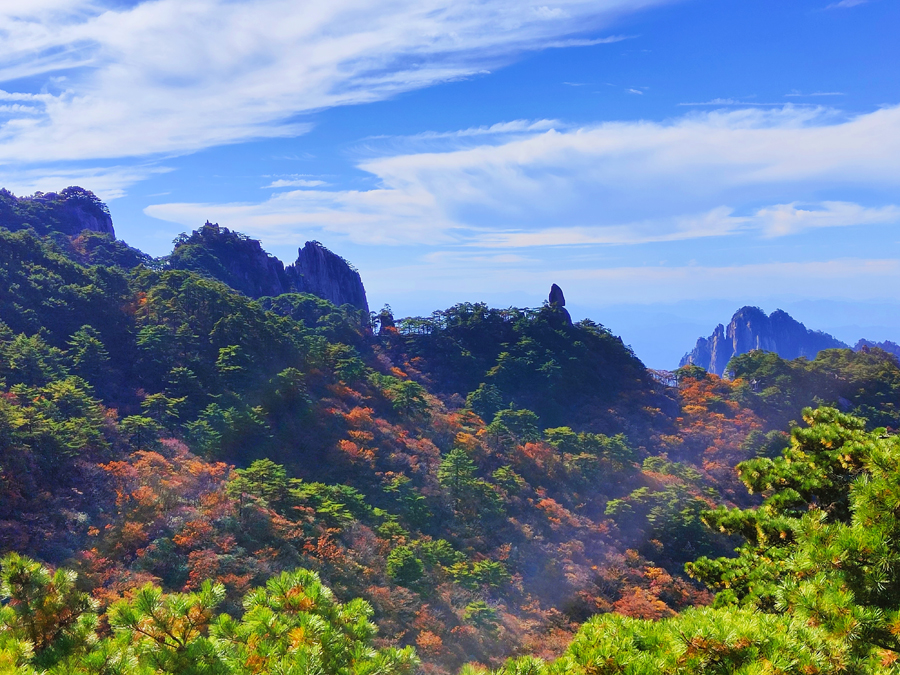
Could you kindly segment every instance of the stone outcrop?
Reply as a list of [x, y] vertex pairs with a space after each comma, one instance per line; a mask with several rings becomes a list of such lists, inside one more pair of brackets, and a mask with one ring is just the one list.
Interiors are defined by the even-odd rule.
[[282, 262], [262, 249], [260, 242], [210, 222], [206, 223], [189, 236], [183, 235], [176, 240], [175, 249], [168, 259], [168, 266], [174, 269], [183, 269], [208, 275], [251, 297], [276, 296], [290, 291], [291, 287]]
[[565, 307], [565, 298], [563, 292], [559, 286], [556, 283], [552, 284], [548, 300], [550, 305], [556, 305], [559, 307]]
[[208, 222], [190, 235], [183, 235], [177, 239], [175, 248], [167, 261], [169, 268], [190, 270], [210, 276], [251, 297], [275, 296], [292, 292], [308, 293], [330, 301], [337, 306], [349, 304], [368, 313], [366, 293], [359, 273], [346, 261], [317, 242], [308, 242], [300, 249], [297, 261], [287, 267], [279, 260], [262, 249], [260, 242], [216, 224]]
[[76, 186], [71, 186], [57, 193], [53, 192], [48, 193], [36, 192], [33, 196], [17, 197], [6, 189], [0, 190], [0, 226], [14, 231], [30, 227], [43, 236], [54, 232], [76, 237], [85, 230], [105, 234], [115, 239], [115, 233], [108, 207], [92, 192]]
[[694, 349], [682, 358], [680, 366], [695, 365], [721, 376], [725, 371], [728, 361], [734, 356], [757, 350], [774, 352], [786, 360], [804, 357], [812, 359], [823, 349], [836, 348], [848, 348], [846, 344], [823, 332], [810, 330], [780, 309], [767, 316], [761, 309], [754, 307], [743, 307], [735, 313], [727, 327], [719, 324], [709, 338], [700, 338]]
[[550, 293], [548, 299], [549, 306], [561, 314], [567, 324], [572, 324], [571, 318], [568, 312], [565, 308], [566, 301], [562, 290], [555, 282], [551, 287]]
[[360, 275], [346, 260], [331, 251], [317, 241], [308, 241], [303, 248], [299, 249], [297, 261], [285, 270], [295, 291], [309, 293], [328, 300], [337, 306], [348, 304], [369, 313], [366, 294]]

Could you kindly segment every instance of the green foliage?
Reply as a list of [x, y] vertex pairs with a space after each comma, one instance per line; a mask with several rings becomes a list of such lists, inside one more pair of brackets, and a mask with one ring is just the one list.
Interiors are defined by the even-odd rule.
[[200, 414], [198, 419], [185, 425], [188, 436], [200, 452], [208, 457], [219, 458], [233, 456], [239, 453], [252, 456], [255, 450], [265, 447], [270, 437], [270, 432], [261, 407], [233, 406], [225, 408], [216, 403], [210, 403]]
[[99, 332], [90, 325], [85, 325], [73, 334], [68, 344], [69, 348], [68, 355], [72, 365], [72, 371], [86, 381], [96, 386], [102, 383], [102, 379], [109, 374], [109, 354], [101, 339]]
[[492, 473], [492, 478], [495, 483], [506, 491], [509, 495], [516, 495], [525, 488], [527, 484], [524, 478], [507, 465], [499, 468]]
[[159, 588], [149, 584], [139, 589], [131, 599], [119, 601], [108, 610], [109, 626], [133, 649], [138, 660], [147, 664], [157, 672], [189, 675], [227, 672], [206, 634], [215, 609], [224, 600], [225, 590], [223, 586], [206, 581], [199, 592], [184, 594], [164, 594]]
[[499, 616], [497, 610], [482, 600], [477, 600], [467, 605], [463, 613], [463, 620], [468, 623], [477, 627], [485, 630], [489, 633], [495, 633], [499, 627]]
[[10, 553], [0, 561], [0, 672], [30, 674], [40, 672], [55, 675], [163, 675], [247, 675], [263, 673], [342, 675], [410, 675], [420, 663], [412, 648], [375, 648], [376, 626], [371, 622], [372, 608], [359, 598], [341, 605], [316, 574], [302, 569], [272, 577], [265, 586], [245, 595], [241, 620], [214, 613], [226, 594], [223, 586], [206, 581], [197, 593], [165, 593], [150, 583], [111, 606], [105, 617], [113, 635], [100, 639], [96, 602], [75, 588], [76, 574], [67, 570], [52, 571], [33, 561]]
[[484, 420], [492, 420], [496, 414], [503, 408], [503, 399], [500, 390], [493, 384], [480, 383], [477, 389], [467, 395], [466, 400], [466, 406], [471, 409]]
[[[251, 297], [259, 297], [265, 295], [277, 295], [289, 285], [282, 265], [263, 251], [258, 241], [214, 224], [207, 223], [189, 235], [181, 235], [175, 241], [175, 247], [171, 255], [167, 258], [166, 263], [172, 269], [187, 270], [213, 278]], [[256, 274], [245, 273], [249, 269]]]
[[900, 409], [897, 402], [900, 391], [900, 363], [895, 356], [877, 348], [867, 348], [858, 352], [847, 349], [831, 349], [821, 351], [814, 360], [800, 359], [788, 361], [773, 353], [756, 351], [733, 358], [727, 368], [746, 383], [742, 400], [760, 410], [779, 428], [796, 419], [803, 407], [825, 403], [867, 419], [870, 429], [881, 426], [900, 429]]
[[61, 569], [54, 572], [32, 560], [10, 553], [0, 559], [0, 653], [0, 665], [5, 659], [21, 666], [29, 661], [39, 668], [49, 666], [71, 655], [82, 653], [90, 647], [97, 623], [97, 604], [86, 594], [77, 589], [75, 572]]
[[396, 583], [407, 586], [415, 583], [424, 575], [424, 565], [422, 560], [416, 556], [414, 551], [410, 547], [401, 545], [392, 549], [387, 558], [387, 572], [389, 577]]
[[463, 303], [425, 318], [401, 320], [396, 324], [410, 353], [424, 357], [427, 370], [439, 391], [467, 396], [469, 407], [487, 421], [505, 404], [534, 411], [541, 420], [540, 427], [560, 424], [575, 411], [593, 409], [614, 399], [623, 392], [638, 389], [648, 383], [646, 372], [634, 354], [606, 329], [589, 321], [569, 325], [554, 308], [544, 307], [536, 310], [510, 309], [492, 309], [483, 304]]
[[503, 444], [523, 444], [540, 440], [539, 418], [534, 412], [524, 409], [504, 409], [496, 413], [492, 422], [487, 428], [487, 432], [496, 438]]
[[[805, 428], [795, 428], [781, 457], [751, 459], [738, 467], [742, 479], [752, 491], [762, 491], [766, 498], [759, 508], [742, 511], [721, 509], [703, 515], [713, 526], [748, 538], [737, 558], [702, 559], [688, 565], [688, 571], [720, 589], [715, 608], [691, 609], [672, 619], [652, 622], [611, 615], [593, 618], [583, 626], [565, 654], [553, 664], [513, 660], [498, 673], [532, 672], [559, 675], [598, 673], [776, 673], [819, 674], [896, 672], [900, 650], [900, 518], [900, 438], [864, 430], [866, 421], [824, 408], [804, 411]], [[609, 506], [619, 516], [652, 494], [632, 494], [630, 501]], [[654, 471], [664, 467], [666, 460], [652, 460]]]
[[477, 589], [481, 587], [488, 588], [497, 588], [508, 582], [510, 578], [509, 572], [502, 562], [490, 560], [482, 560], [477, 562], [458, 561], [447, 567], [447, 571], [455, 582], [466, 588]]
[[[365, 595], [393, 644], [418, 644], [429, 660], [425, 672], [447, 673], [467, 657], [496, 665], [499, 654], [554, 650], [566, 624], [609, 609], [637, 616], [664, 616], [705, 596], [675, 570], [703, 552], [688, 570], [718, 591], [715, 606], [654, 624], [611, 617], [591, 620], [564, 659], [552, 664], [524, 657], [500, 669], [508, 673], [737, 672], [867, 672], [891, 654], [898, 605], [894, 551], [894, 440], [875, 423], [893, 427], [897, 364], [879, 354], [829, 353], [813, 362], [783, 363], [754, 354], [736, 384], [686, 370], [679, 390], [649, 387], [644, 369], [622, 342], [589, 321], [571, 326], [559, 312], [461, 306], [372, 335], [356, 311], [297, 293], [254, 301], [210, 277], [146, 263], [86, 268], [65, 242], [0, 231], [0, 502], [0, 547], [31, 552], [53, 562], [77, 560], [98, 597], [126, 597], [74, 646], [36, 649], [31, 640], [0, 629], [0, 672], [84, 673], [231, 672], [250, 673], [405, 672], [412, 658], [373, 649], [369, 609], [351, 612], [360, 640], [327, 626], [336, 611], [308, 598], [322, 595], [309, 575], [284, 582], [285, 601], [307, 597], [302, 608], [283, 612], [278, 590], [237, 610], [248, 585], [299, 564], [317, 569], [342, 599]], [[868, 416], [869, 423], [821, 410], [790, 439], [771, 428], [817, 396]], [[760, 496], [741, 501], [727, 475], [735, 462], [746, 458], [740, 477]], [[749, 540], [736, 557], [709, 559], [732, 548], [739, 535]], [[731, 502], [760, 509], [708, 511], [712, 505]], [[150, 578], [164, 585], [128, 592], [127, 585]], [[207, 573], [227, 587], [224, 601], [217, 585], [200, 586]], [[239, 618], [216, 620], [217, 605]]]
[[425, 397], [426, 390], [419, 384], [410, 380], [403, 380], [389, 387], [387, 391], [395, 410], [408, 416], [420, 414], [424, 413], [427, 409], [427, 401]]
[[255, 460], [247, 469], [237, 469], [233, 472], [235, 477], [229, 482], [227, 489], [229, 494], [236, 496], [247, 494], [254, 496], [262, 500], [264, 504], [269, 505], [276, 509], [284, 507], [288, 497], [289, 482], [285, 468], [267, 459]]
[[559, 450], [561, 454], [582, 455], [589, 455], [605, 461], [606, 468], [614, 472], [633, 470], [638, 456], [636, 451], [629, 443], [624, 434], [609, 436], [587, 432], [576, 433], [569, 427], [544, 429], [544, 438], [551, 445]]
[[424, 495], [416, 490], [411, 479], [403, 474], [393, 477], [384, 488], [385, 493], [395, 496], [399, 510], [406, 522], [421, 528], [427, 526], [433, 516], [432, 512]]
[[649, 555], [683, 563], [692, 560], [698, 556], [723, 551], [726, 543], [709, 531], [702, 520], [702, 516], [709, 508], [710, 504], [687, 485], [675, 483], [668, 485], [663, 490], [652, 490], [646, 487], [637, 489], [625, 498], [612, 500], [607, 504], [605, 514], [612, 518], [629, 539]]
[[225, 615], [218, 619], [212, 629], [212, 639], [232, 673], [243, 675], [253, 673], [320, 673], [324, 675], [342, 675], [347, 672], [362, 675], [410, 675], [419, 663], [412, 648], [399, 649], [393, 648], [376, 649], [371, 645], [377, 630], [371, 621], [372, 609], [366, 602], [357, 599], [344, 604], [338, 603], [329, 589], [320, 583], [319, 576], [304, 569], [274, 577], [264, 586], [245, 597], [243, 618], [237, 621]]
[[291, 494], [295, 498], [312, 505], [318, 516], [322, 517], [326, 522], [334, 526], [343, 527], [355, 520], [367, 520], [373, 513], [372, 507], [367, 503], [363, 494], [354, 487], [346, 485], [330, 485], [318, 482], [307, 483], [302, 481], [293, 480]]
[[146, 448], [154, 445], [158, 439], [162, 430], [162, 426], [152, 418], [144, 416], [132, 415], [123, 419], [119, 425], [119, 429], [129, 440], [136, 448]]
[[688, 366], [683, 366], [674, 371], [674, 374], [678, 380], [688, 379], [703, 380], [709, 377], [708, 372], [702, 367], [694, 365], [686, 365]]
[[77, 209], [101, 222], [109, 219], [109, 211], [105, 204], [92, 192], [76, 186], [70, 186], [57, 193], [53, 192], [47, 193], [37, 192], [30, 197], [17, 198], [6, 189], [0, 189], [0, 226], [13, 231], [30, 228], [42, 235], [57, 234], [78, 235], [81, 231], [77, 218], [72, 218], [72, 210]]

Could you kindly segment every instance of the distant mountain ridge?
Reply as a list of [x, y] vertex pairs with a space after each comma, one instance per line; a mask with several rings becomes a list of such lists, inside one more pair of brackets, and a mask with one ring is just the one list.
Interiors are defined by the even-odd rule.
[[854, 347], [854, 351], [862, 351], [873, 348], [877, 348], [894, 355], [895, 356], [900, 357], [900, 345], [894, 342], [890, 341], [876, 342], [865, 339], [860, 339]]
[[747, 353], [753, 350], [773, 351], [786, 360], [804, 357], [813, 359], [821, 350], [835, 348], [850, 348], [847, 344], [826, 333], [809, 329], [782, 310], [777, 310], [768, 316], [758, 307], [744, 306], [735, 313], [727, 327], [719, 324], [709, 338], [699, 338], [693, 350], [682, 358], [680, 366], [695, 365], [720, 376], [724, 374], [727, 364], [733, 356]]

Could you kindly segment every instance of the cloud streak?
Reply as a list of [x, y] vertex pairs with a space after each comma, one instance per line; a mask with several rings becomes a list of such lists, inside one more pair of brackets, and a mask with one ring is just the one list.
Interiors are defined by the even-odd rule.
[[358, 104], [382, 99], [404, 91], [472, 75], [504, 64], [526, 50], [621, 41], [623, 35], [596, 39], [572, 37], [602, 29], [622, 14], [676, 0], [560, 0], [550, 7], [511, 0], [335, 0], [325, 3], [285, 0], [148, 0], [127, 5], [107, 0], [34, 0], [0, 5], [0, 82], [6, 82], [7, 97], [29, 96], [44, 88], [44, 93], [30, 98], [34, 111], [9, 108], [0, 112], [0, 163], [41, 162], [179, 154], [250, 139], [295, 136], [310, 128], [296, 116], [332, 106]]
[[[358, 243], [403, 244], [454, 243], [492, 248], [552, 245], [625, 244], [674, 241], [755, 231], [771, 238], [815, 228], [899, 222], [897, 206], [808, 198], [822, 190], [882, 189], [893, 195], [900, 186], [900, 106], [837, 121], [828, 110], [788, 107], [778, 110], [741, 110], [690, 115], [665, 123], [625, 122], [570, 129], [541, 131], [522, 122], [513, 125], [519, 133], [508, 137], [506, 125], [497, 125], [494, 137], [457, 136], [457, 150], [408, 152], [365, 160], [358, 166], [375, 177], [378, 187], [367, 191], [310, 189], [283, 192], [260, 204], [158, 204], [145, 210], [151, 216], [189, 225], [210, 217], [279, 242], [291, 242], [316, 229], [345, 236]], [[748, 201], [768, 206], [747, 208]]]

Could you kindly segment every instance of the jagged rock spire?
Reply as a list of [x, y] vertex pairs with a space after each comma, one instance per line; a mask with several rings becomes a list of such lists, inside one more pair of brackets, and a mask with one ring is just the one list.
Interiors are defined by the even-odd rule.
[[556, 283], [552, 284], [549, 296], [549, 304], [557, 306], [561, 308], [566, 306], [565, 298], [563, 292], [559, 286]]

